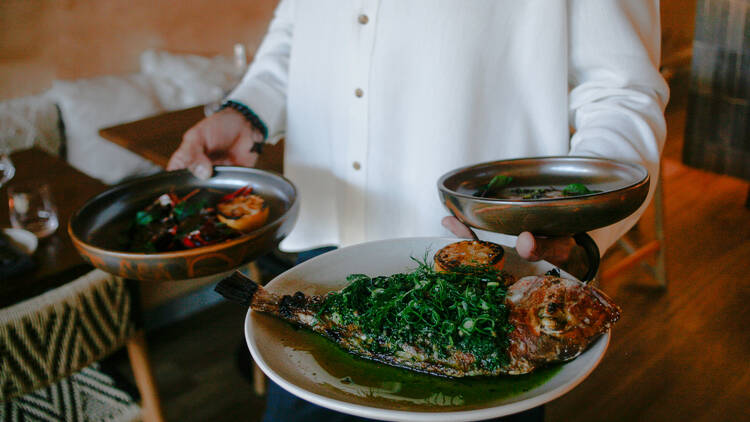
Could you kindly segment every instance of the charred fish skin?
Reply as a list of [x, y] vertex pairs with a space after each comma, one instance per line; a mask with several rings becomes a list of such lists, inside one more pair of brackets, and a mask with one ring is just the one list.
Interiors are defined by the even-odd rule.
[[252, 281], [240, 275], [234, 277], [235, 282], [240, 276], [245, 283], [253, 284], [255, 288], [245, 289], [254, 292], [247, 302], [253, 310], [278, 317], [297, 326], [309, 329], [323, 336], [336, 343], [345, 350], [359, 357], [395, 366], [432, 374], [441, 373], [441, 368], [424, 365], [416, 365], [408, 361], [403, 362], [393, 356], [382, 352], [387, 347], [375, 339], [362, 333], [355, 325], [341, 325], [333, 315], [319, 314], [321, 303], [325, 300], [325, 296], [308, 296], [299, 291], [291, 295], [285, 295], [279, 296], [269, 292]]
[[[423, 373], [452, 377], [471, 375], [489, 375], [485, 372], [467, 372], [471, 363], [475, 361], [474, 357], [458, 353], [455, 359], [439, 359], [435, 361], [420, 349], [409, 345], [402, 345], [400, 355], [388, 354], [390, 346], [377, 339], [365, 334], [355, 325], [342, 325], [336, 315], [319, 314], [320, 306], [325, 300], [325, 296], [308, 296], [299, 291], [291, 295], [275, 295], [238, 273], [238, 276], [233, 276], [235, 281], [241, 277], [244, 282], [255, 286], [244, 291], [253, 291], [252, 297], [247, 301], [253, 310], [278, 317], [297, 326], [309, 329], [336, 343], [345, 350], [359, 357]], [[459, 368], [454, 368], [453, 362], [459, 363]]]
[[321, 296], [308, 296], [299, 291], [291, 295], [278, 296], [265, 290], [262, 286], [258, 286], [258, 290], [249, 306], [255, 311], [262, 312], [273, 315], [302, 327], [313, 329], [316, 327], [316, 315], [322, 300]]
[[398, 344], [400, 351], [395, 354], [388, 352], [392, 347], [381, 340], [363, 333], [356, 325], [341, 325], [335, 315], [323, 314], [318, 313], [321, 303], [325, 300], [325, 296], [307, 296], [298, 291], [292, 295], [277, 296], [258, 286], [257, 293], [250, 305], [253, 310], [278, 317], [297, 326], [309, 329], [336, 343], [346, 351], [359, 357], [393, 366], [428, 374], [449, 377], [458, 377], [488, 375], [498, 375], [499, 371], [487, 371], [476, 367], [476, 359], [473, 355], [457, 351], [451, 356], [442, 359], [432, 351], [426, 351], [425, 348], [406, 344]]
[[[298, 326], [309, 329], [330, 339], [349, 352], [360, 357], [391, 365], [429, 374], [451, 377], [460, 377], [474, 375], [497, 375], [499, 371], [489, 371], [479, 366], [479, 361], [474, 355], [456, 349], [447, 356], [439, 356], [429, 339], [418, 339], [419, 345], [402, 343], [394, 344], [388, 343], [382, 339], [363, 333], [360, 327], [354, 324], [343, 324], [341, 316], [334, 313], [320, 313], [321, 305], [336, 291], [324, 296], [308, 296], [300, 292], [289, 295], [277, 295], [268, 291], [240, 273], [235, 273], [220, 283], [216, 290], [228, 298], [249, 305], [252, 310], [272, 315]], [[252, 286], [242, 286], [243, 282]]]
[[352, 354], [387, 364], [429, 374], [452, 377], [510, 375], [525, 374], [550, 363], [567, 361], [578, 356], [619, 318], [620, 310], [602, 291], [577, 281], [551, 276], [524, 277], [510, 287], [504, 301], [510, 312], [508, 319], [513, 328], [510, 332], [506, 363], [499, 367], [490, 367], [478, 356], [456, 348], [446, 355], [438, 353], [436, 348], [430, 346], [430, 339], [418, 339], [413, 343], [388, 344], [381, 338], [366, 334], [356, 324], [343, 324], [341, 316], [334, 313], [321, 312], [322, 306], [336, 291], [324, 296], [308, 296], [300, 292], [289, 295], [275, 295], [238, 273], [231, 277], [234, 283], [251, 283], [256, 286], [242, 290], [252, 294], [244, 300], [253, 310], [273, 315], [299, 326], [307, 328], [328, 338]]

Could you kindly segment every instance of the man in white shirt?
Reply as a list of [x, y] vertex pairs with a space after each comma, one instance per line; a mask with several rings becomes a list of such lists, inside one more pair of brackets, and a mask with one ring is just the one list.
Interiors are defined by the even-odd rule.
[[[284, 174], [299, 187], [300, 217], [293, 231], [280, 247], [294, 252], [325, 246], [344, 246], [370, 240], [414, 236], [461, 233], [463, 227], [454, 219], [446, 219], [435, 185], [440, 175], [457, 167], [493, 160], [534, 156], [565, 155], [599, 156], [643, 164], [655, 181], [666, 130], [663, 112], [669, 91], [658, 70], [660, 35], [658, 0], [358, 0], [281, 0], [266, 36], [241, 84], [229, 95], [226, 107], [189, 130], [167, 169], [188, 168], [199, 177], [209, 177], [212, 162], [253, 166], [257, 157], [250, 146], [285, 136]], [[521, 256], [564, 264], [577, 249], [571, 239], [538, 239], [527, 232], [518, 238], [517, 248]], [[639, 218], [645, 206], [621, 223], [591, 233], [602, 253]]]

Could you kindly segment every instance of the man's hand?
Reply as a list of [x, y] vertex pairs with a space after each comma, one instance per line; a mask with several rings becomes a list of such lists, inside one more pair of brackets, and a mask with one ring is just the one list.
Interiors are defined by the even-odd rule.
[[167, 167], [169, 171], [186, 168], [199, 178], [206, 179], [212, 175], [212, 165], [217, 164], [239, 165], [249, 167], [255, 166], [258, 155], [250, 151], [254, 143], [262, 142], [264, 136], [254, 127], [237, 111], [227, 108], [216, 113], [200, 121], [186, 132], [178, 149], [172, 154]]
[[[518, 235], [516, 243], [516, 250], [521, 257], [529, 261], [545, 260], [561, 268], [578, 277], [585, 275], [587, 267], [587, 260], [585, 250], [576, 244], [575, 240], [571, 237], [560, 237], [548, 238], [536, 237], [527, 231]], [[459, 237], [466, 238], [471, 238], [470, 229], [453, 216], [449, 216], [442, 219], [443, 226]]]
[[573, 237], [557, 237], [549, 238], [535, 237], [529, 232], [523, 232], [517, 236], [516, 245], [516, 249], [520, 256], [529, 261], [534, 261], [545, 260], [557, 266], [565, 266], [569, 261], [573, 251], [577, 246]]

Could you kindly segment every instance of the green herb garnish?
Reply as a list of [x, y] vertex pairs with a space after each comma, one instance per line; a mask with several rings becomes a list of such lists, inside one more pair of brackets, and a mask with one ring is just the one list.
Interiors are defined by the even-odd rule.
[[172, 211], [178, 221], [182, 221], [200, 212], [201, 209], [205, 208], [207, 204], [207, 200], [201, 200], [199, 201], [185, 201], [181, 202], [174, 206], [173, 211]]
[[568, 196], [572, 196], [583, 195], [597, 192], [595, 191], [589, 190], [586, 186], [580, 183], [573, 183], [564, 187], [562, 190], [563, 195]]
[[136, 215], [136, 224], [139, 225], [147, 225], [153, 221], [154, 219], [153, 215], [146, 211], [138, 211]]
[[508, 333], [514, 328], [508, 322], [508, 310], [504, 304], [506, 289], [503, 280], [505, 274], [489, 267], [459, 267], [455, 272], [437, 272], [421, 261], [418, 268], [410, 273], [401, 273], [388, 276], [371, 277], [361, 274], [350, 275], [347, 279], [350, 283], [344, 290], [328, 295], [318, 311], [318, 319], [324, 314], [338, 325], [354, 325], [361, 329], [372, 349], [381, 352], [396, 353], [402, 350], [402, 345], [413, 345], [422, 349], [429, 355], [435, 354], [441, 357], [447, 357], [458, 351], [470, 353], [480, 359], [480, 364], [490, 370], [498, 368], [507, 362]]
[[488, 184], [480, 188], [474, 196], [485, 197], [493, 193], [494, 193], [508, 185], [512, 182], [513, 178], [510, 176], [499, 174], [493, 177]]

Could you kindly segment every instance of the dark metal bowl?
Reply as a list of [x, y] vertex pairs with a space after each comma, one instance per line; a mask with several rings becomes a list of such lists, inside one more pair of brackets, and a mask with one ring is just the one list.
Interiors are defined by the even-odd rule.
[[[552, 236], [569, 236], [589, 231], [616, 223], [636, 211], [645, 200], [649, 189], [649, 173], [640, 165], [599, 158], [562, 156], [558, 157], [540, 157], [488, 162], [454, 170], [442, 176], [437, 183], [443, 204], [461, 221], [475, 228], [512, 235], [527, 231], [537, 235]], [[561, 188], [572, 183], [581, 183], [598, 193], [552, 199], [536, 199], [514, 200], [477, 197], [473, 194], [499, 173], [513, 178], [510, 187], [528, 188], [546, 186]]]
[[[110, 273], [126, 278], [146, 281], [155, 280], [179, 280], [218, 274], [240, 266], [272, 250], [291, 231], [298, 213], [297, 190], [289, 180], [272, 172], [249, 168], [217, 165], [214, 169], [214, 176], [207, 180], [196, 179], [186, 170], [162, 173], [123, 183], [94, 197], [72, 216], [68, 226], [68, 231], [74, 244], [83, 257], [94, 266]], [[254, 193], [263, 196], [270, 209], [268, 220], [264, 226], [240, 237], [216, 244], [182, 251], [155, 253], [134, 253], [123, 250], [124, 237], [136, 213], [164, 193], [174, 190], [177, 195], [182, 196], [197, 188], [201, 189], [200, 195], [216, 200], [225, 194], [251, 184]]]

